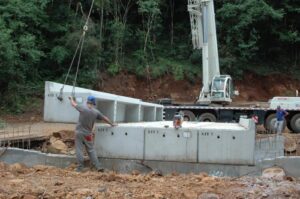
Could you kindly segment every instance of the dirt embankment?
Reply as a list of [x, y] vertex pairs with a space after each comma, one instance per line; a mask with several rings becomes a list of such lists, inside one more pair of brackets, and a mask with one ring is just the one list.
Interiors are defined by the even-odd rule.
[[[202, 86], [202, 83], [200, 79], [193, 82], [186, 80], [180, 80], [176, 81], [170, 74], [163, 77], [153, 80], [140, 79], [133, 75], [122, 73], [113, 77], [105, 75], [103, 75], [103, 81], [98, 82], [95, 89], [102, 91], [127, 96], [138, 98], [149, 101], [161, 98], [171, 98], [181, 102], [194, 102], [200, 91]], [[300, 81], [291, 79], [289, 76], [284, 75], [260, 76], [251, 73], [247, 73], [242, 80], [236, 80], [235, 83], [236, 89], [239, 90], [240, 95], [233, 100], [242, 102], [259, 101], [267, 101], [274, 96], [290, 96], [295, 95], [295, 91], [300, 89]]]
[[[141, 99], [145, 101], [154, 101], [163, 98], [171, 98], [178, 102], [189, 103], [193, 103], [199, 95], [202, 85], [201, 78], [193, 82], [186, 80], [176, 80], [170, 75], [155, 79], [150, 80], [139, 78], [134, 75], [125, 73], [121, 73], [115, 76], [110, 76], [106, 74], [102, 75], [101, 81], [97, 82], [94, 89], [95, 90]], [[235, 98], [234, 102], [242, 103], [261, 102], [266, 102], [274, 96], [294, 96], [296, 90], [300, 90], [300, 80], [294, 80], [285, 75], [259, 76], [251, 73], [247, 73], [242, 80], [235, 80], [235, 88], [239, 91], [240, 95]], [[34, 122], [42, 121], [43, 103], [42, 98], [39, 103], [40, 104], [39, 108], [35, 108], [27, 111], [23, 114], [17, 116], [13, 115], [1, 115], [0, 119], [4, 120], [10, 123], [13, 122]]]

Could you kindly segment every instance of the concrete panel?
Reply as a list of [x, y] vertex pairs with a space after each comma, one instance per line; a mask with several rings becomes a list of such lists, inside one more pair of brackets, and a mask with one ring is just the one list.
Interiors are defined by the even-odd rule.
[[173, 128], [145, 128], [145, 159], [148, 160], [174, 161], [185, 162], [197, 162], [197, 131], [193, 130], [185, 129], [179, 129], [177, 130]]
[[126, 105], [125, 103], [117, 102], [116, 105], [116, 113], [118, 114], [115, 114], [115, 122], [125, 122], [125, 119]]
[[239, 164], [254, 165], [255, 131], [253, 120], [241, 119], [242, 125], [235, 123], [219, 123], [197, 122], [184, 122], [181, 129], [174, 129], [171, 121], [149, 122], [119, 124], [117, 127], [111, 128], [107, 125], [101, 124], [96, 125], [97, 134], [96, 137], [96, 145], [98, 154], [102, 157], [113, 158], [122, 158], [148, 160], [188, 162], [213, 163], [222, 164]]
[[96, 108], [101, 111], [104, 115], [108, 117], [111, 121], [116, 122], [116, 117], [115, 119], [116, 115], [115, 113], [116, 111], [116, 103], [118, 102], [109, 100], [103, 100], [97, 99], [96, 102]]
[[162, 121], [163, 119], [163, 108], [159, 107], [156, 107], [156, 121]]
[[141, 109], [143, 109], [143, 114], [141, 120], [142, 121], [155, 121], [156, 119], [156, 111], [155, 107], [142, 106]]
[[136, 104], [127, 104], [126, 107], [125, 113], [125, 117], [123, 121], [128, 122], [139, 122], [140, 120], [140, 105]]
[[[70, 104], [70, 101], [68, 100], [68, 96], [72, 96], [70, 95], [72, 94], [67, 92], [63, 94], [64, 101], [60, 101], [56, 98], [59, 96], [59, 92], [49, 92], [45, 95], [44, 108], [44, 121], [55, 122], [74, 123], [78, 121], [79, 113], [78, 111], [73, 108]], [[80, 104], [87, 102], [83, 99], [86, 99], [89, 94], [90, 93], [82, 93], [76, 97], [76, 101]]]
[[96, 131], [95, 142], [95, 146], [97, 153], [98, 157], [118, 158], [131, 159], [143, 159], [144, 141], [144, 128], [139, 127], [125, 126], [124, 125], [117, 127], [108, 127], [108, 125], [98, 124], [95, 126]]
[[[155, 108], [157, 107], [163, 110], [163, 106], [158, 104], [143, 102], [139, 99], [116, 95], [77, 87], [75, 87], [75, 94], [77, 103], [86, 103], [86, 98], [90, 95], [94, 95], [96, 99], [97, 108], [114, 122], [137, 122], [141, 121], [141, 105], [150, 107], [143, 111], [143, 115], [146, 117], [147, 121], [154, 121], [158, 118], [162, 120], [162, 117], [155, 117]], [[64, 85], [63, 94], [62, 96], [63, 100], [61, 101], [56, 98], [60, 95], [60, 91], [63, 85], [58, 83], [50, 82], [45, 82], [45, 93], [44, 116], [44, 120], [50, 122], [58, 122], [73, 123], [77, 122], [79, 114], [70, 104], [68, 97], [71, 96], [72, 91], [73, 87], [68, 85]]]
[[244, 164], [253, 165], [254, 163], [255, 132], [254, 128], [254, 124], [248, 122], [243, 119], [241, 119], [242, 126], [245, 130], [236, 130], [234, 129], [230, 130], [218, 129], [214, 129], [204, 128], [198, 131], [199, 135], [198, 142], [198, 161], [202, 163], [233, 164]]

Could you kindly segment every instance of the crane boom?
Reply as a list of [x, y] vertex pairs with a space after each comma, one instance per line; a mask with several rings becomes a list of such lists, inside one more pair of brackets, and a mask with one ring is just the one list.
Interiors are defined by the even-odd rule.
[[188, 10], [190, 14], [191, 29], [192, 37], [192, 41], [194, 49], [202, 49], [202, 68], [203, 66], [202, 76], [203, 86], [198, 99], [198, 103], [210, 104], [212, 102], [222, 103], [225, 102], [231, 102], [232, 85], [232, 81], [230, 75], [220, 75], [219, 61], [216, 32], [215, 17], [214, 8], [214, 4], [213, 0], [188, 0]]

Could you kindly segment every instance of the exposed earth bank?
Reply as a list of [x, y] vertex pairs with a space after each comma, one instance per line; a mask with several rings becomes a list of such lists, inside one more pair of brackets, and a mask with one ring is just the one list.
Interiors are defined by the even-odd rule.
[[[146, 79], [141, 79], [131, 74], [122, 73], [112, 77], [106, 74], [102, 75], [102, 79], [97, 84], [95, 89], [106, 92], [138, 98], [148, 101], [155, 100], [161, 98], [171, 98], [179, 102], [194, 102], [199, 95], [202, 85], [201, 78], [193, 82], [186, 80], [175, 80], [170, 74], [160, 78], [148, 80]], [[300, 81], [292, 79], [288, 76], [278, 74], [266, 76], [259, 76], [252, 73], [248, 73], [242, 78], [244, 79], [234, 81], [236, 89], [239, 91], [240, 95], [233, 100], [236, 101], [244, 102], [257, 101], [267, 101], [274, 96], [295, 96], [295, 91], [300, 89]]]

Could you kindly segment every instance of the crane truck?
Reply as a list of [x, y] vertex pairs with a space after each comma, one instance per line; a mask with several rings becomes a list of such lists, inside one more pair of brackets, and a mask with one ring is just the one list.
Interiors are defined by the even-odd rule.
[[203, 86], [196, 103], [192, 104], [175, 104], [169, 99], [164, 99], [157, 101], [164, 105], [164, 116], [165, 120], [172, 120], [175, 114], [180, 113], [182, 114], [185, 120], [193, 121], [224, 122], [238, 122], [239, 118], [243, 116], [248, 118], [252, 117], [256, 119], [257, 124], [263, 124], [266, 130], [271, 131], [275, 125], [276, 119], [276, 108], [278, 104], [289, 112], [285, 122], [284, 127], [287, 126], [289, 130], [296, 133], [300, 133], [300, 97], [275, 97], [271, 100], [269, 100], [269, 106], [264, 108], [260, 107], [244, 107], [224, 106], [231, 104], [233, 96], [238, 95], [238, 91], [234, 90], [233, 82], [230, 75], [224, 75], [220, 74], [217, 42], [215, 21], [214, 4], [213, 0], [188, 0], [188, 9], [190, 16], [192, 40], [194, 49], [202, 49], [202, 65], [203, 69], [202, 74], [202, 80]]

